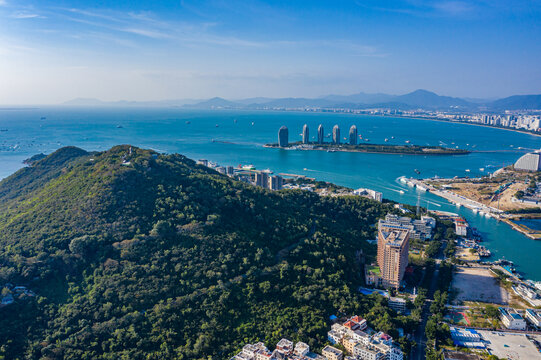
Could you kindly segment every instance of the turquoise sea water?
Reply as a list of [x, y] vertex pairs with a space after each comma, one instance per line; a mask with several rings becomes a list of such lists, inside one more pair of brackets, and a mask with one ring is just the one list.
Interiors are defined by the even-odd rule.
[[[243, 111], [192, 111], [177, 109], [120, 109], [43, 108], [24, 110], [0, 110], [0, 130], [9, 130], [0, 132], [0, 178], [6, 177], [23, 166], [22, 161], [39, 152], [49, 153], [63, 146], [74, 145], [89, 150], [104, 150], [116, 144], [130, 144], [169, 153], [178, 152], [194, 159], [205, 158], [224, 165], [253, 164], [259, 169], [269, 168], [275, 172], [302, 174], [353, 188], [366, 187], [383, 192], [385, 198], [415, 205], [419, 192], [397, 181], [400, 176], [476, 176], [512, 163], [526, 151], [541, 148], [541, 138], [532, 135], [484, 127], [426, 120], [324, 113]], [[340, 126], [343, 137], [347, 135], [350, 126], [356, 124], [359, 133], [373, 143], [382, 143], [388, 137], [389, 143], [404, 144], [407, 139], [413, 144], [467, 148], [476, 151], [468, 155], [446, 156], [425, 156], [307, 151], [297, 151], [262, 148], [263, 144], [277, 141], [277, 130], [282, 125], [289, 127], [290, 141], [300, 140], [302, 125], [309, 124], [311, 138], [316, 135], [317, 126], [322, 123], [328, 135], [335, 124]], [[483, 233], [485, 242], [496, 258], [504, 258], [514, 261], [518, 269], [531, 279], [541, 280], [541, 268], [536, 261], [541, 255], [541, 241], [532, 240], [514, 231], [507, 225], [476, 214], [467, 209], [458, 208], [444, 200], [429, 193], [421, 193], [421, 205], [433, 209], [458, 212]], [[417, 175], [413, 169], [418, 169], [422, 174]]]

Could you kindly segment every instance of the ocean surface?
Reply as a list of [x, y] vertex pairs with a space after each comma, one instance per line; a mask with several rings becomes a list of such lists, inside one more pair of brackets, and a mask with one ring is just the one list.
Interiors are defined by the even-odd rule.
[[[444, 200], [429, 193], [419, 192], [396, 180], [399, 176], [428, 177], [477, 176], [511, 164], [525, 152], [541, 148], [541, 137], [493, 128], [427, 120], [326, 113], [243, 111], [209, 111], [173, 109], [102, 109], [41, 107], [37, 109], [0, 110], [0, 179], [8, 176], [23, 166], [22, 161], [37, 153], [49, 153], [63, 146], [72, 145], [89, 150], [104, 150], [119, 144], [130, 144], [167, 153], [181, 153], [193, 159], [206, 159], [225, 165], [253, 164], [259, 169], [270, 169], [277, 173], [300, 174], [354, 188], [365, 187], [383, 192], [385, 198], [413, 205], [420, 199], [421, 206], [436, 210], [458, 212], [483, 234], [486, 246], [492, 251], [494, 259], [504, 257], [515, 262], [517, 269], [530, 279], [541, 280], [541, 267], [537, 262], [541, 255], [541, 241], [532, 240], [493, 219], [484, 217], [464, 208], [458, 208]], [[335, 124], [340, 125], [342, 137], [347, 137], [350, 125], [356, 125], [359, 134], [372, 143], [383, 143], [387, 137], [390, 144], [404, 144], [407, 139], [413, 144], [466, 148], [475, 151], [468, 155], [440, 156], [427, 156], [286, 150], [262, 148], [265, 143], [277, 142], [277, 131], [282, 124], [288, 126], [290, 142], [300, 140], [303, 123], [309, 125], [311, 138], [316, 136], [318, 124], [323, 124], [327, 136]], [[421, 174], [416, 174], [413, 169], [418, 169]]]

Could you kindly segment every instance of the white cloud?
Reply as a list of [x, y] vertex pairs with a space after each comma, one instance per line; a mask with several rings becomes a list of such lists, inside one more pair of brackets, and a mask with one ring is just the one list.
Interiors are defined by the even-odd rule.
[[11, 17], [17, 19], [27, 19], [43, 17], [38, 14], [32, 13], [22, 12], [19, 12], [12, 14]]

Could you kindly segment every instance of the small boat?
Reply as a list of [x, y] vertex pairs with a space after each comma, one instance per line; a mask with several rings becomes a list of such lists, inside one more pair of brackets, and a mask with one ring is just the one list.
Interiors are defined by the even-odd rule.
[[387, 142], [390, 140], [387, 138], [385, 138], [384, 141]]
[[250, 124], [253, 126], [256, 124], [253, 122]]
[[7, 129], [0, 129], [0, 132], [6, 132], [9, 130]]
[[269, 169], [266, 169], [261, 171], [263, 173], [272, 174], [273, 172], [273, 171]]
[[403, 183], [407, 183], [407, 180], [405, 176], [401, 176], [399, 179], [399, 181]]
[[392, 136], [391, 135], [391, 139], [394, 139], [396, 137]]
[[46, 117], [41, 117], [40, 120], [46, 120]]
[[405, 143], [409, 144], [410, 142], [410, 140], [406, 140]]
[[371, 140], [369, 139], [365, 139], [366, 142], [369, 142]]
[[404, 194], [405, 192], [402, 190], [399, 191], [400, 194]]
[[234, 123], [236, 124], [237, 123], [237, 119], [234, 119]]
[[485, 169], [486, 168], [479, 168], [479, 169], [482, 173]]
[[187, 124], [191, 124], [191, 122], [189, 121], [184, 122]]
[[123, 128], [123, 126], [121, 125], [117, 125], [116, 128]]
[[470, 172], [470, 169], [465, 169], [465, 172]]
[[219, 124], [216, 124], [215, 127], [219, 127]]
[[418, 174], [422, 174], [421, 173], [418, 169], [414, 169], [414, 172]]

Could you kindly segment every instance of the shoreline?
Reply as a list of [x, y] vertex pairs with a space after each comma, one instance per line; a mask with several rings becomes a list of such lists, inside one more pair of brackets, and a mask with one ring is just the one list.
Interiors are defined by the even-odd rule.
[[419, 183], [435, 195], [440, 197], [459, 207], [464, 206], [477, 214], [486, 216], [505, 223], [511, 227], [514, 230], [533, 240], [541, 240], [541, 231], [531, 229], [526, 226], [517, 224], [513, 222], [513, 214], [497, 209], [461, 195], [453, 193], [449, 191], [442, 191], [435, 188], [426, 182], [425, 179], [420, 180], [412, 179], [407, 179], [416, 185]]

